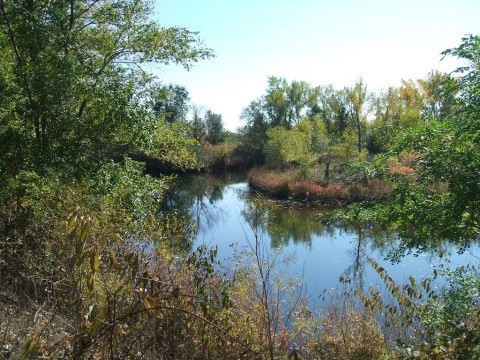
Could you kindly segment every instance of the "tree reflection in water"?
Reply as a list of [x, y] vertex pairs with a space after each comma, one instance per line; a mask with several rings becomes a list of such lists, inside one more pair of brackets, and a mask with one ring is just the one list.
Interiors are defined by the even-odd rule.
[[225, 214], [225, 209], [215, 205], [215, 203], [223, 199], [223, 195], [226, 187], [231, 184], [239, 181], [239, 176], [244, 178], [245, 174], [230, 174], [218, 173], [213, 176], [209, 174], [193, 174], [180, 176], [175, 180], [174, 185], [166, 195], [162, 206], [161, 211], [174, 211], [194, 221], [197, 225], [197, 233], [202, 230], [202, 226], [209, 228], [214, 226]]
[[[233, 241], [241, 246], [247, 235], [249, 224], [256, 224], [263, 233], [271, 249], [280, 249], [285, 248], [297, 252], [297, 260], [305, 264], [305, 277], [317, 282], [317, 288], [335, 286], [340, 276], [350, 279], [354, 287], [362, 288], [378, 278], [369, 265], [370, 257], [388, 267], [395, 278], [401, 280], [412, 274], [424, 276], [430, 273], [432, 264], [438, 265], [447, 258], [455, 262], [470, 261], [468, 256], [462, 257], [457, 255], [457, 249], [449, 242], [436, 239], [430, 243], [424, 242], [422, 247], [414, 246], [415, 242], [402, 240], [394, 233], [378, 226], [371, 224], [347, 221], [343, 222], [334, 221], [324, 224], [315, 216], [326, 209], [310, 207], [306, 204], [295, 204], [265, 199], [249, 191], [244, 174], [231, 175], [219, 174], [197, 174], [178, 177], [176, 185], [166, 197], [162, 211], [174, 211], [196, 222], [198, 242], [207, 241], [209, 245], [218, 245], [220, 261], [234, 255], [229, 246]], [[477, 244], [473, 247], [478, 250]]]
[[258, 196], [250, 196], [242, 215], [247, 223], [252, 223], [255, 212], [253, 210], [255, 206], [260, 206], [264, 219], [262, 223], [262, 228], [269, 236], [271, 240], [271, 247], [276, 249], [286, 246], [291, 242], [295, 244], [303, 244], [311, 247], [314, 238], [323, 234], [325, 230], [323, 225], [315, 219], [315, 215], [322, 209], [308, 208], [298, 206], [288, 206], [285, 204], [262, 199]]

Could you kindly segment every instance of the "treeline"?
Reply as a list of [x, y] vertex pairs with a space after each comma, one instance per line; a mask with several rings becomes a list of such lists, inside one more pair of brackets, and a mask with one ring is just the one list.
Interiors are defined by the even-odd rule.
[[432, 71], [426, 78], [415, 81], [403, 79], [401, 87], [391, 87], [378, 93], [369, 92], [367, 85], [360, 79], [351, 86], [339, 90], [330, 85], [322, 86], [315, 86], [303, 81], [288, 82], [285, 78], [270, 77], [265, 94], [252, 102], [243, 110], [242, 119], [247, 123], [241, 131], [246, 143], [253, 147], [264, 151], [269, 168], [284, 169], [292, 165], [299, 166], [305, 171], [316, 163], [328, 164], [325, 178], [329, 178], [328, 165], [334, 160], [341, 162], [356, 158], [391, 150], [393, 139], [399, 134], [416, 127], [424, 127], [432, 120], [439, 121], [455, 113], [455, 99], [457, 95], [456, 79], [451, 75]]

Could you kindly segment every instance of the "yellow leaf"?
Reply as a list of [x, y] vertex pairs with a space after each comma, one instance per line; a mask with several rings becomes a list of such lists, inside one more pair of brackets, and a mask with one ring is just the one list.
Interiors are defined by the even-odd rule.
[[149, 310], [154, 309], [155, 307], [155, 300], [148, 296], [145, 296], [144, 301], [145, 307]]
[[67, 231], [67, 235], [69, 238], [72, 234], [77, 228], [76, 222], [77, 218], [77, 214], [76, 213], [72, 213], [69, 217], [68, 222]]
[[117, 260], [115, 252], [111, 251], [110, 254], [108, 261], [108, 269], [110, 270], [117, 267]]
[[98, 271], [99, 267], [99, 260], [100, 256], [98, 252], [99, 251], [92, 253], [91, 257], [90, 258], [90, 266], [92, 271], [94, 272]]
[[28, 206], [28, 197], [25, 196], [21, 198], [21, 206], [25, 208], [26, 207]]
[[81, 230], [79, 241], [81, 244], [85, 243], [86, 237], [90, 228], [90, 223], [88, 220], [83, 226]]
[[38, 345], [37, 339], [38, 335], [36, 334], [30, 337], [30, 338], [25, 345], [25, 351], [27, 354], [31, 354], [35, 349]]
[[87, 286], [90, 291], [92, 291], [94, 287], [94, 274], [93, 272], [91, 273], [87, 276]]

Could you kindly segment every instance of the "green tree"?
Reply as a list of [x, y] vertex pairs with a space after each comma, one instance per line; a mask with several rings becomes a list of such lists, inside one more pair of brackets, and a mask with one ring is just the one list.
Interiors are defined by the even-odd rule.
[[210, 110], [208, 110], [205, 115], [205, 121], [207, 136], [207, 140], [212, 144], [219, 144], [224, 140], [225, 130], [224, 131], [222, 116], [213, 112]]
[[405, 127], [403, 128], [417, 126], [422, 118], [421, 114], [424, 107], [425, 93], [421, 88], [419, 84], [410, 79], [408, 80], [402, 80], [402, 84], [399, 89], [399, 93], [403, 106], [404, 111], [401, 115], [400, 120], [400, 126]]
[[328, 98], [328, 103], [331, 110], [333, 114], [333, 120], [330, 133], [334, 133], [337, 138], [340, 137], [348, 126], [350, 115], [349, 105], [348, 104], [347, 92], [344, 88], [343, 90], [338, 90]]
[[287, 88], [286, 92], [288, 105], [288, 124], [292, 126], [297, 124], [303, 119], [306, 114], [307, 106], [309, 102], [311, 94], [311, 86], [307, 82], [303, 81], [293, 81]]
[[196, 105], [192, 105], [192, 118], [189, 123], [191, 128], [193, 138], [197, 141], [203, 146], [207, 140], [206, 139], [207, 133], [205, 121], [202, 115], [202, 111], [200, 107]]
[[268, 167], [279, 169], [284, 169], [290, 166], [299, 166], [304, 170], [308, 168], [315, 160], [315, 155], [311, 152], [312, 144], [312, 128], [310, 120], [306, 119], [290, 130], [280, 127], [276, 127], [272, 128], [267, 131], [268, 139], [266, 150], [266, 159]]
[[399, 129], [400, 119], [405, 110], [404, 109], [404, 105], [400, 97], [399, 89], [394, 87], [390, 87], [385, 91], [383, 91], [372, 97], [372, 109], [374, 113], [374, 118], [370, 128], [369, 136], [367, 142], [368, 150], [372, 152], [380, 152], [385, 151], [390, 147], [389, 141]]
[[267, 141], [267, 131], [270, 126], [267, 115], [264, 109], [262, 101], [260, 99], [251, 102], [242, 112], [241, 119], [246, 122], [246, 124], [242, 131], [245, 140], [243, 141], [250, 147], [257, 150], [262, 150], [265, 148]]
[[288, 85], [287, 81], [283, 78], [272, 77], [268, 77], [268, 85], [265, 97], [264, 96], [263, 106], [268, 117], [270, 126], [282, 126], [288, 128], [291, 126], [288, 115], [289, 113], [289, 106], [287, 97]]
[[333, 130], [332, 126], [335, 120], [335, 108], [334, 104], [335, 100], [336, 92], [332, 85], [325, 86], [318, 86], [311, 89], [309, 97], [307, 107], [308, 105], [307, 116], [312, 119], [318, 117], [325, 123], [328, 134], [331, 134]]
[[362, 149], [363, 133], [366, 125], [366, 121], [368, 109], [368, 103], [367, 88], [362, 79], [359, 79], [352, 88], [349, 88], [346, 90], [348, 102], [350, 109], [350, 113], [353, 124], [357, 132], [357, 137], [358, 153], [360, 153]]
[[189, 94], [185, 87], [171, 84], [167, 86], [158, 86], [154, 94], [152, 95], [154, 99], [154, 109], [157, 114], [162, 114], [167, 122], [171, 123], [185, 120], [189, 107], [189, 103], [190, 99]]
[[[98, 158], [111, 149], [111, 143], [121, 145], [135, 142], [136, 131], [151, 131], [153, 119], [143, 119], [146, 113], [142, 108], [146, 85], [151, 79], [142, 68], [142, 64], [153, 62], [162, 64], [177, 63], [189, 68], [197, 60], [212, 56], [212, 51], [200, 45], [197, 34], [182, 28], [164, 28], [150, 19], [151, 11], [150, 4], [143, 0], [122, 1], [118, 0], [22, 1], [0, 0], [0, 49], [2, 64], [0, 96], [2, 103], [1, 141], [4, 153], [20, 155], [17, 161], [23, 161], [23, 165], [9, 163], [9, 171], [30, 164], [42, 171], [56, 163], [73, 163], [86, 157]], [[3, 141], [7, 137], [14, 137], [16, 141]]]
[[423, 116], [426, 120], [433, 118], [441, 120], [450, 115], [455, 111], [455, 99], [456, 95], [455, 86], [456, 81], [454, 77], [450, 75], [441, 73], [438, 71], [431, 71], [425, 79], [419, 79], [418, 82], [422, 88], [425, 95], [423, 111], [422, 110]]
[[311, 138], [311, 148], [312, 152], [321, 156], [327, 152], [329, 148], [330, 140], [325, 122], [321, 121], [319, 117], [315, 117], [310, 120], [312, 129]]
[[[387, 224], [399, 232], [404, 242], [401, 249], [416, 248], [424, 249], [437, 244], [442, 239], [456, 240], [462, 247], [480, 234], [480, 221], [478, 209], [480, 208], [480, 178], [478, 170], [480, 166], [480, 101], [480, 72], [477, 61], [480, 57], [480, 36], [467, 36], [459, 47], [447, 50], [442, 54], [457, 56], [468, 64], [456, 70], [458, 77], [452, 90], [455, 94], [454, 111], [439, 119], [432, 117], [427, 124], [418, 122], [396, 136], [391, 152], [408, 152], [414, 156], [414, 182], [410, 176], [389, 171], [388, 161], [385, 165], [385, 175], [396, 185], [391, 201], [376, 206], [375, 211], [376, 221]], [[423, 99], [416, 87], [408, 86], [412, 90], [410, 98], [419, 119], [417, 108], [421, 109], [419, 103]]]

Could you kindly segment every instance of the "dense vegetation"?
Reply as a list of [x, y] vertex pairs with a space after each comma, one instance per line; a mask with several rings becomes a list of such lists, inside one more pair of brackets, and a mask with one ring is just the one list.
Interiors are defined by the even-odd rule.
[[[368, 92], [367, 86], [361, 78], [353, 86], [338, 90], [329, 85], [315, 87], [305, 82], [294, 81], [289, 83], [283, 78], [270, 77], [265, 95], [254, 101], [244, 110], [243, 117], [247, 124], [242, 130], [247, 144], [263, 152], [269, 169], [283, 172], [290, 170], [292, 174], [282, 182], [272, 181], [270, 185], [261, 171], [252, 173], [251, 182], [254, 187], [266, 189], [283, 197], [291, 196], [303, 199], [309, 193], [311, 199], [319, 198], [327, 203], [334, 201], [336, 196], [329, 196], [336, 186], [341, 188], [338, 198], [342, 203], [358, 200], [384, 196], [392, 185], [383, 178], [376, 175], [378, 163], [388, 164], [392, 173], [413, 173], [414, 157], [412, 148], [407, 146], [400, 150], [394, 146], [406, 132], [417, 131], [453, 115], [458, 106], [454, 101], [459, 91], [454, 76], [433, 71], [424, 79], [403, 81], [399, 88], [390, 87], [385, 91], [377, 94]], [[302, 182], [305, 189], [298, 191], [298, 181]], [[379, 159], [388, 155], [390, 159]], [[353, 182], [356, 188], [351, 188]], [[278, 191], [282, 186], [284, 190]]]
[[[450, 283], [433, 295], [427, 282], [400, 287], [381, 268], [377, 269], [399, 306], [395, 310], [377, 294], [355, 294], [365, 305], [359, 310], [351, 292], [343, 292], [343, 309], [335, 308], [322, 319], [312, 318], [298, 295], [291, 293], [292, 312], [287, 323], [278, 293], [291, 287], [270, 277], [275, 261], [257, 239], [253, 259], [240, 257], [232, 277], [217, 273], [215, 251], [203, 248], [189, 251], [195, 224], [174, 211], [160, 207], [171, 181], [164, 171], [184, 171], [209, 166], [243, 166], [265, 158], [269, 168], [299, 172], [299, 180], [320, 186], [340, 180], [385, 185], [382, 204], [356, 206], [334, 219], [389, 224], [409, 244], [434, 247], [436, 238], [454, 239], [464, 246], [478, 237], [480, 198], [480, 89], [480, 37], [468, 36], [459, 47], [444, 52], [468, 61], [454, 76], [433, 72], [424, 80], [405, 83], [373, 97], [360, 79], [353, 87], [340, 90], [270, 77], [266, 95], [252, 102], [244, 111], [245, 127], [238, 135], [225, 132], [220, 114], [197, 108], [189, 112], [189, 94], [183, 86], [161, 84], [149, 71], [151, 64], [177, 63], [187, 67], [214, 54], [201, 43], [196, 33], [182, 28], [165, 28], [151, 20], [151, 3], [143, 0], [118, 0], [20, 1], [0, 0], [0, 356], [6, 358], [153, 358], [171, 359], [304, 357], [309, 358], [372, 358], [421, 357], [479, 358], [479, 282], [476, 267], [462, 268], [446, 275]], [[382, 331], [375, 312], [391, 314], [387, 321], [403, 334]], [[266, 213], [260, 205], [249, 210], [253, 228]], [[144, 162], [157, 164], [158, 178], [144, 175]], [[299, 182], [296, 189], [308, 195], [314, 188]], [[391, 340], [404, 340], [404, 350], [394, 350]], [[357, 188], [358, 199], [377, 197]], [[421, 288], [426, 288], [427, 306], [420, 299]], [[314, 178], [321, 163], [323, 178]], [[330, 188], [320, 190], [337, 197]]]

